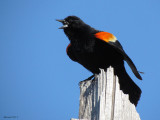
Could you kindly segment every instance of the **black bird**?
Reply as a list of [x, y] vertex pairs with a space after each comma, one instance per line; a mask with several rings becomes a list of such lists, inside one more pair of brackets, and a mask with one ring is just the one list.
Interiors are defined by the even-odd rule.
[[126, 61], [135, 75], [138, 79], [142, 80], [142, 79], [136, 67], [132, 61], [127, 54], [126, 54], [121, 45], [117, 39], [113, 34], [95, 29], [85, 23], [79, 18], [75, 16], [69, 16], [62, 20], [56, 20], [62, 23], [64, 25], [59, 29], [63, 29], [65, 34], [66, 34], [69, 39], [70, 43], [67, 48], [66, 51], [71, 60], [72, 60], [79, 63], [94, 74], [98, 74], [100, 72], [99, 68], [101, 68], [105, 70], [111, 65], [114, 69], [114, 74], [118, 76], [120, 85], [120, 89], [126, 94], [129, 94], [129, 98], [130, 102], [134, 104], [136, 106], [140, 98], [141, 94], [141, 90], [133, 81], [127, 73], [124, 66], [124, 60]]

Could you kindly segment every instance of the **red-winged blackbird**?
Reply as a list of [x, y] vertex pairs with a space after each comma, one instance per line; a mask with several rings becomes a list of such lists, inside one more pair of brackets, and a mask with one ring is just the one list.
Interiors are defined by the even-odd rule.
[[62, 20], [56, 20], [62, 23], [64, 25], [59, 29], [63, 29], [65, 34], [66, 34], [70, 41], [70, 43], [67, 48], [66, 51], [71, 60], [72, 60], [79, 63], [94, 74], [98, 74], [100, 72], [99, 68], [105, 69], [106, 70], [111, 65], [114, 69], [114, 74], [118, 76], [120, 85], [120, 89], [126, 94], [129, 94], [129, 98], [132, 103], [136, 105], [137, 105], [138, 101], [140, 98], [141, 94], [141, 90], [133, 81], [127, 73], [124, 66], [124, 60], [126, 61], [132, 70], [135, 75], [138, 79], [142, 80], [142, 79], [136, 68], [134, 64], [127, 54], [126, 54], [121, 45], [113, 34], [106, 32], [97, 30], [93, 28], [85, 23], [79, 18], [75, 16], [69, 16]]

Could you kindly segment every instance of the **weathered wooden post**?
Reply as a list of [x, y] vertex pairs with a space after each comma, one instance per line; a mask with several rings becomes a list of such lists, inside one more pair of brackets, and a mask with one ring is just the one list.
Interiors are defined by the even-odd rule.
[[107, 73], [103, 70], [101, 70], [101, 72], [97, 77], [95, 81], [85, 81], [81, 82], [80, 87], [80, 96], [79, 115], [79, 119], [73, 119], [73, 118], [70, 120], [140, 120], [139, 114], [136, 111], [134, 104], [130, 103], [129, 98], [129, 96], [123, 93], [120, 89], [118, 79], [119, 78], [114, 75], [113, 67], [112, 69], [111, 67], [107, 69]]

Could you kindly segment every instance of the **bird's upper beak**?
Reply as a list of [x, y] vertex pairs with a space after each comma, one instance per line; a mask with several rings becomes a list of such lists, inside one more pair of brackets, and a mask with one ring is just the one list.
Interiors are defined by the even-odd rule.
[[68, 27], [68, 22], [67, 22], [64, 20], [62, 20], [56, 19], [56, 21], [60, 22], [64, 25], [58, 29], [63, 29]]

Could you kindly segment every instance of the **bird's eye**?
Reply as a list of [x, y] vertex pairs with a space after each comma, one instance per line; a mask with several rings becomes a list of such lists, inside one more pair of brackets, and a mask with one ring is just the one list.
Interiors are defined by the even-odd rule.
[[68, 25], [70, 23], [66, 21], [65, 21], [62, 23]]

